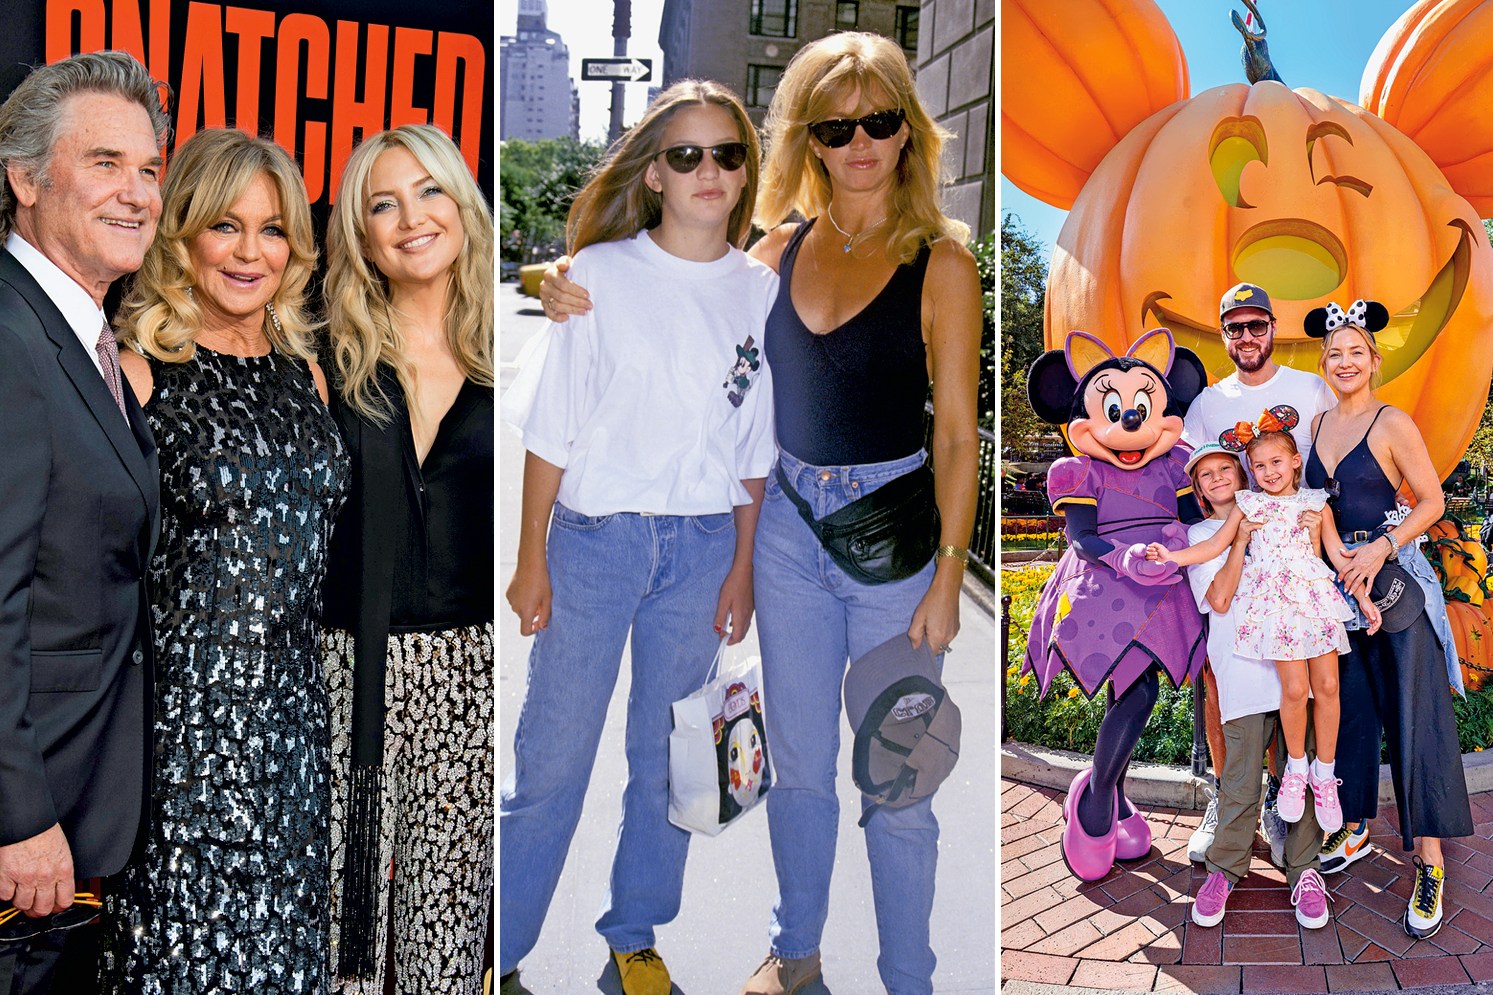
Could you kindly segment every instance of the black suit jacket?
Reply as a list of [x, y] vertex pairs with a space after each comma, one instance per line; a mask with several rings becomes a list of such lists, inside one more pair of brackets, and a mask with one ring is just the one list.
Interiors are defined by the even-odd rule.
[[145, 572], [159, 529], [159, 481], [155, 446], [141, 410], [126, 384], [127, 425], [82, 343], [28, 271], [0, 248], [0, 844], [15, 843], [60, 823], [70, 843], [77, 878], [111, 875], [124, 868], [146, 821], [149, 786], [152, 648]]

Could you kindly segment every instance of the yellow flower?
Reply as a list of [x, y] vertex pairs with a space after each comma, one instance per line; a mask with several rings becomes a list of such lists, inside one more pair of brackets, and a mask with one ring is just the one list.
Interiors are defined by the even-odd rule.
[[1033, 681], [1033, 674], [1026, 674], [1018, 682], [1020, 686], [1024, 687], [1028, 685]]
[[1079, 688], [1075, 687], [1069, 689], [1067, 697], [1071, 699], [1077, 698], [1080, 696], [1080, 692]]
[[1014, 664], [1007, 668], [1006, 672], [1008, 676], [1014, 677], [1020, 672], [1020, 665]]
[[1481, 746], [1476, 746], [1474, 749], [1475, 752], [1482, 752], [1484, 748]]

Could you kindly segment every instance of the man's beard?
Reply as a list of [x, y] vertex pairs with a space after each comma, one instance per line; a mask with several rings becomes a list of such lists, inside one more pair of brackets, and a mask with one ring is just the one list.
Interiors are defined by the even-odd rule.
[[1271, 335], [1261, 347], [1251, 356], [1242, 355], [1236, 350], [1230, 350], [1230, 357], [1240, 372], [1253, 373], [1259, 371], [1269, 360], [1273, 352], [1273, 335]]

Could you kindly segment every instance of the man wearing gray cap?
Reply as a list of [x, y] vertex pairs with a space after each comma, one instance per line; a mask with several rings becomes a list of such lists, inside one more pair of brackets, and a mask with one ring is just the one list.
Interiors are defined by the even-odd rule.
[[[1268, 294], [1259, 286], [1241, 282], [1224, 293], [1220, 303], [1220, 328], [1226, 351], [1237, 371], [1203, 390], [1189, 408], [1184, 420], [1183, 440], [1194, 448], [1210, 442], [1216, 443], [1240, 422], [1256, 425], [1264, 412], [1287, 406], [1297, 419], [1290, 429], [1304, 463], [1311, 450], [1311, 426], [1317, 414], [1336, 405], [1336, 397], [1323, 379], [1314, 373], [1277, 365], [1272, 359], [1276, 322]], [[1215, 771], [1222, 770], [1224, 755], [1217, 685], [1210, 670], [1205, 669], [1205, 705], [1207, 737]], [[1276, 779], [1273, 773], [1262, 819], [1276, 864], [1283, 862], [1286, 828], [1273, 809]], [[1200, 862], [1212, 842], [1217, 820], [1216, 797], [1209, 805], [1200, 826], [1189, 842], [1189, 858]]]

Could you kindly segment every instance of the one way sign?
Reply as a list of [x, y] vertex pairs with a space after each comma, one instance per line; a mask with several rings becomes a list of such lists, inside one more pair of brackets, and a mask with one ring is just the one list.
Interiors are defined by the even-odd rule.
[[652, 60], [625, 57], [583, 59], [581, 66], [581, 81], [636, 82], [652, 81]]

